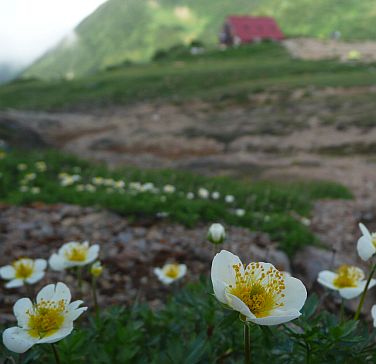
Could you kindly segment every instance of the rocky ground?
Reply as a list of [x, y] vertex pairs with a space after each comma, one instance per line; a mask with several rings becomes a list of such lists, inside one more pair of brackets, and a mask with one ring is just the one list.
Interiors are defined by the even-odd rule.
[[[37, 203], [29, 207], [0, 206], [0, 266], [8, 264], [13, 259], [24, 256], [47, 259], [62, 243], [74, 240], [88, 240], [101, 246], [100, 256], [105, 266], [104, 275], [99, 279], [100, 304], [107, 305], [116, 303], [130, 305], [136, 298], [148, 302], [155, 307], [159, 307], [173, 287], [167, 287], [160, 283], [153, 272], [153, 268], [161, 266], [167, 262], [178, 262], [186, 264], [188, 268], [188, 274], [181, 283], [197, 280], [202, 275], [209, 276], [211, 260], [216, 249], [206, 241], [207, 225], [201, 225], [191, 229], [162, 220], [145, 220], [134, 223], [119, 215], [106, 211], [69, 205], [46, 205]], [[227, 227], [228, 238], [221, 248], [230, 250], [241, 257], [245, 261], [252, 259], [270, 261], [280, 269], [291, 272], [302, 279], [310, 290], [322, 291], [315, 282], [318, 271], [344, 263], [360, 263], [354, 250], [356, 239], [359, 235], [356, 225], [359, 216], [354, 215], [354, 202], [325, 201], [316, 204], [311, 222], [312, 228], [327, 246], [326, 250], [315, 247], [309, 247], [301, 251], [291, 260], [282, 252], [277, 249], [277, 242], [271, 241], [268, 235], [236, 227]], [[2, 288], [0, 292], [0, 321], [4, 322], [12, 319], [11, 306], [21, 294], [28, 294], [27, 290], [17, 289], [7, 290]], [[46, 283], [62, 280], [75, 288], [75, 296], [79, 295], [74, 275], [54, 272], [48, 272], [47, 276], [34, 287], [36, 291]], [[85, 275], [84, 297], [87, 302], [91, 302], [89, 281], [90, 277]], [[368, 307], [374, 300], [374, 296], [368, 303]]]

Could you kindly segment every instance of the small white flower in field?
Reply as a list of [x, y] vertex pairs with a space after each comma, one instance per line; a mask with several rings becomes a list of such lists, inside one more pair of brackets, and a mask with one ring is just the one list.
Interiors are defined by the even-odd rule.
[[40, 172], [45, 172], [47, 170], [47, 166], [45, 162], [43, 161], [37, 161], [35, 164], [36, 169]]
[[59, 175], [61, 187], [62, 186], [64, 187], [72, 185], [76, 182], [80, 180], [82, 178], [78, 175], [70, 175], [66, 173], [60, 173]]
[[211, 278], [215, 295], [218, 300], [235, 310], [241, 313], [246, 320], [261, 325], [275, 325], [287, 322], [295, 319], [301, 315], [300, 310], [303, 306], [307, 297], [307, 292], [305, 287], [301, 281], [295, 278], [286, 276], [275, 268], [272, 264], [261, 262], [252, 262], [245, 267], [237, 256], [227, 251], [223, 250], [213, 258], [211, 273]]
[[235, 210], [235, 214], [239, 217], [243, 217], [245, 214], [245, 210], [240, 208], [239, 208]]
[[220, 224], [218, 223], [214, 223], [209, 228], [207, 237], [210, 242], [214, 244], [220, 244], [224, 241], [226, 236], [224, 227]]
[[20, 189], [21, 192], [28, 192], [29, 190], [30, 189], [26, 186], [21, 186]]
[[102, 185], [103, 183], [104, 178], [102, 177], [98, 177], [100, 176], [92, 178], [92, 183], [95, 185]]
[[149, 182], [144, 184], [141, 186], [141, 191], [146, 192], [153, 192], [155, 189], [155, 187], [153, 183]]
[[18, 353], [23, 353], [30, 349], [34, 344], [53, 343], [59, 341], [69, 335], [73, 329], [73, 323], [83, 312], [87, 310], [87, 307], [79, 307], [84, 301], [75, 301], [71, 303], [71, 294], [69, 288], [63, 283], [60, 282], [55, 285], [51, 284], [46, 286], [38, 293], [35, 304], [28, 298], [21, 298], [14, 305], [13, 310], [17, 320], [17, 326], [6, 329], [3, 333], [3, 342], [8, 350]]
[[120, 189], [125, 187], [125, 182], [121, 180], [117, 181], [115, 181], [113, 187]]
[[20, 171], [25, 171], [27, 169], [27, 165], [24, 163], [20, 163], [17, 165], [17, 169]]
[[34, 180], [36, 178], [36, 174], [34, 173], [28, 173], [24, 176], [24, 180], [28, 182]]
[[198, 193], [199, 197], [205, 199], [207, 199], [209, 196], [209, 191], [207, 189], [203, 188], [199, 188]]
[[169, 185], [165, 185], [163, 188], [163, 191], [166, 193], [174, 193], [176, 190], [175, 186], [171, 185], [167, 184]]
[[35, 164], [35, 168], [36, 166], [37, 171], [41, 172], [45, 172], [47, 170], [47, 166], [45, 162], [43, 161], [37, 161]]
[[103, 272], [103, 266], [100, 261], [98, 261], [91, 265], [90, 272], [93, 277], [98, 278]]
[[74, 267], [84, 266], [93, 262], [98, 258], [99, 252], [99, 245], [96, 244], [91, 246], [86, 241], [82, 243], [78, 242], [70, 242], [65, 244], [59, 249], [57, 253], [52, 254], [49, 260], [49, 264], [52, 269], [58, 271]]
[[194, 193], [190, 192], [188, 192], [186, 196], [187, 198], [187, 199], [191, 200], [194, 199], [195, 196]]
[[226, 195], [225, 198], [225, 202], [228, 203], [233, 203], [235, 199], [233, 195]]
[[141, 191], [142, 187], [141, 183], [137, 182], [130, 182], [129, 184], [129, 188], [137, 191]]
[[96, 191], [96, 187], [94, 185], [88, 184], [86, 185], [85, 186], [85, 190], [89, 192], [94, 192]]
[[40, 188], [38, 187], [32, 187], [30, 190], [32, 194], [39, 194], [40, 192]]
[[302, 224], [306, 226], [310, 226], [311, 224], [311, 220], [305, 217], [302, 217], [300, 221], [301, 221]]
[[[351, 299], [356, 297], [360, 295], [364, 290], [366, 283], [365, 276], [363, 270], [357, 267], [347, 265], [343, 265], [338, 268], [336, 272], [326, 271], [321, 271], [318, 276], [318, 282], [324, 286], [330, 289], [338, 291], [341, 296], [346, 299]], [[376, 285], [376, 280], [372, 278], [368, 289]]]
[[212, 192], [211, 196], [214, 200], [218, 200], [220, 197], [220, 193], [216, 191]]
[[371, 310], [371, 314], [373, 319], [373, 324], [375, 328], [376, 326], [376, 305], [373, 305]]
[[361, 223], [360, 222], [359, 227], [363, 235], [360, 237], [357, 243], [357, 248], [358, 254], [362, 260], [366, 261], [372, 257], [376, 252], [376, 233], [370, 233], [368, 229]]
[[161, 282], [168, 285], [174, 282], [175, 281], [180, 279], [186, 274], [187, 268], [185, 264], [166, 264], [161, 268], [154, 268], [154, 272], [158, 278]]
[[33, 284], [41, 280], [44, 276], [47, 265], [47, 261], [43, 259], [37, 259], [35, 260], [27, 258], [22, 258], [13, 262], [12, 265], [8, 265], [0, 268], [0, 277], [5, 280], [10, 281], [4, 286], [7, 288], [13, 288], [22, 286], [25, 284]]

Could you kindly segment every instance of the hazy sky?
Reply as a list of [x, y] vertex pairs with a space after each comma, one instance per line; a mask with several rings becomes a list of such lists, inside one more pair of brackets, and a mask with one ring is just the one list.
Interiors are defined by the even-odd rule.
[[15, 63], [18, 65], [24, 65], [32, 61], [53, 45], [72, 29], [85, 17], [93, 11], [102, 3], [107, 0], [0, 0], [0, 63]]

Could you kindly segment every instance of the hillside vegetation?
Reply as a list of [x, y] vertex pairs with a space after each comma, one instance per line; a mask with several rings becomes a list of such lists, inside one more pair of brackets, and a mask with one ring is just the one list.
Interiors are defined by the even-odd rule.
[[191, 56], [186, 48], [179, 47], [172, 50], [159, 60], [148, 64], [122, 65], [95, 74], [71, 81], [61, 80], [50, 81], [30, 80], [19, 80], [0, 88], [0, 109], [12, 108], [25, 109], [83, 109], [128, 104], [126, 103], [168, 99], [174, 103], [194, 98], [218, 101], [228, 98], [247, 100], [249, 94], [271, 89], [284, 92], [298, 87], [355, 86], [375, 84], [376, 72], [372, 65], [342, 64], [335, 61], [305, 61], [292, 59], [281, 45], [265, 43], [248, 47], [224, 51], [214, 51], [198, 56]]
[[226, 16], [232, 14], [270, 15], [276, 18], [286, 36], [308, 36], [326, 38], [335, 30], [339, 30], [345, 40], [376, 39], [376, 3], [371, 0], [318, 0], [314, 2], [307, 0], [206, 0], [200, 1], [186, 0], [110, 0], [81, 23], [72, 34], [68, 35], [57, 47], [45, 55], [25, 72], [26, 77], [34, 76], [46, 78], [63, 77], [75, 77], [95, 71], [126, 60], [139, 61], [148, 60], [159, 49], [165, 49], [177, 44], [187, 44], [193, 40], [200, 40], [209, 46], [217, 43], [218, 33]]

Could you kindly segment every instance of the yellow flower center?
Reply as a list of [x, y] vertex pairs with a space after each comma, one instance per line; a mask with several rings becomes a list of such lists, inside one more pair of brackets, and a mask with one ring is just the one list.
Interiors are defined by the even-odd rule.
[[81, 244], [81, 245], [74, 246], [69, 249], [69, 250], [65, 252], [66, 259], [70, 261], [78, 262], [82, 262], [86, 260], [88, 252], [88, 247], [84, 245]]
[[178, 264], [168, 264], [164, 269], [164, 274], [168, 277], [174, 279], [175, 279], [178, 277], [180, 269]]
[[34, 305], [32, 310], [27, 311], [27, 315], [29, 316], [28, 325], [29, 329], [28, 330], [30, 336], [37, 338], [41, 338], [48, 337], [52, 335], [58, 331], [62, 326], [65, 319], [64, 315], [65, 311], [65, 301], [61, 300], [56, 302], [52, 301], [47, 301], [43, 300], [39, 303]]
[[357, 268], [352, 266], [347, 265], [343, 265], [338, 268], [337, 272], [337, 276], [333, 281], [334, 286], [338, 287], [339, 288], [357, 287], [358, 285], [358, 281], [363, 279], [365, 277], [364, 276], [361, 271]]
[[372, 233], [371, 235], [372, 239], [372, 243], [376, 249], [376, 233]]
[[13, 263], [13, 267], [15, 270], [15, 278], [20, 279], [26, 279], [30, 277], [33, 273], [34, 269], [34, 262], [31, 260], [20, 259]]
[[237, 265], [232, 265], [235, 272], [235, 285], [230, 285], [228, 292], [237, 297], [246, 304], [252, 313], [258, 318], [268, 316], [272, 310], [285, 305], [281, 301], [285, 296], [283, 292], [285, 288], [285, 283], [283, 274], [273, 267], [271, 267], [267, 270], [259, 263], [252, 263], [248, 266], [243, 274], [240, 269], [241, 267], [240, 263]]

